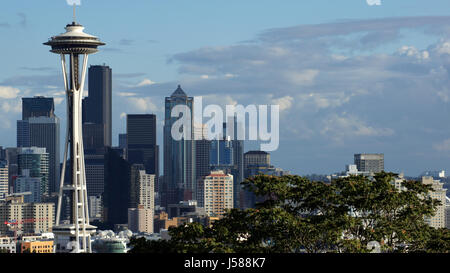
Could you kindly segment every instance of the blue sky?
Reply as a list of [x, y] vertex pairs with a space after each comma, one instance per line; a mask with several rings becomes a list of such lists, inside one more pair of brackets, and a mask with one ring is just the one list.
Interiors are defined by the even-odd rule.
[[[161, 121], [164, 99], [180, 82], [188, 95], [203, 95], [208, 103], [269, 104], [275, 102], [282, 105], [280, 149], [272, 154], [273, 164], [298, 174], [329, 173], [342, 170], [344, 165], [352, 162], [353, 152], [384, 152], [387, 170], [416, 175], [427, 169], [450, 169], [450, 97], [448, 65], [450, 58], [450, 2], [443, 0], [424, 1], [402, 0], [384, 0], [380, 6], [369, 6], [365, 0], [282, 0], [205, 0], [129, 1], [83, 0], [77, 12], [77, 20], [86, 26], [86, 32], [99, 36], [108, 44], [100, 53], [90, 57], [90, 64], [106, 63], [112, 67], [114, 76], [113, 125], [114, 144], [117, 134], [125, 131], [124, 113], [156, 113]], [[64, 0], [16, 0], [3, 3], [0, 13], [0, 103], [0, 146], [15, 146], [15, 120], [20, 118], [20, 97], [38, 95], [55, 96], [57, 113], [65, 124], [62, 82], [57, 58], [42, 43], [50, 36], [64, 32], [63, 27], [72, 20], [72, 10]]]

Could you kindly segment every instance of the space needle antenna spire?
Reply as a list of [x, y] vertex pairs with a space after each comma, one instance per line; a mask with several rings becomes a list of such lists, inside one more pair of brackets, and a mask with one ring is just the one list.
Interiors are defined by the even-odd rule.
[[[44, 45], [51, 46], [51, 52], [60, 55], [65, 91], [66, 91], [67, 113], [66, 139], [57, 206], [56, 222], [53, 231], [55, 235], [55, 252], [87, 253], [91, 253], [91, 235], [95, 233], [96, 227], [89, 224], [89, 216], [83, 141], [82, 128], [82, 101], [88, 61], [88, 55], [98, 52], [98, 47], [105, 45], [100, 39], [83, 31], [84, 27], [76, 22], [76, 5], [73, 5], [73, 22], [65, 27], [66, 33], [51, 37]], [[67, 220], [63, 223], [61, 219], [63, 196], [67, 196], [70, 201], [70, 214]], [[69, 60], [66, 63], [66, 56]], [[68, 174], [66, 179], [66, 169]], [[70, 167], [66, 168], [68, 163]]]
[[76, 23], [76, 5], [74, 2], [73, 7], [73, 23]]

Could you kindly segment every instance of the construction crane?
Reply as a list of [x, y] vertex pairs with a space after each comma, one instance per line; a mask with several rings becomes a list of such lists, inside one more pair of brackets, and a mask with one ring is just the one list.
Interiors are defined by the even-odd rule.
[[6, 221], [5, 220], [4, 224], [14, 231], [14, 238], [16, 245], [17, 243], [17, 236], [19, 225], [46, 221], [49, 219], [45, 218], [31, 218], [29, 219], [14, 220]]

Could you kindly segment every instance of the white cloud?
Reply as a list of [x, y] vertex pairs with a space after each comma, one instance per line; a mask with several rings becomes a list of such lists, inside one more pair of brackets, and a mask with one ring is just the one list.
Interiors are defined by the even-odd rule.
[[437, 54], [439, 55], [450, 54], [450, 41], [446, 40], [441, 40], [439, 43], [434, 46], [433, 51]]
[[390, 136], [394, 134], [394, 130], [387, 128], [376, 128], [368, 125], [364, 122], [356, 117], [344, 113], [340, 115], [333, 114], [323, 121], [322, 126], [321, 134], [327, 136], [332, 139], [339, 142], [346, 138], [363, 137], [371, 137]]
[[290, 96], [286, 96], [281, 98], [275, 99], [272, 100], [272, 104], [277, 105], [279, 105], [280, 112], [281, 111], [287, 110], [291, 108], [293, 104], [294, 98]]
[[81, 0], [66, 0], [67, 4], [70, 5], [81, 5]]
[[443, 141], [442, 142], [433, 144], [433, 149], [435, 149], [437, 151], [450, 151], [450, 139], [447, 139]]
[[373, 6], [375, 5], [380, 6], [381, 4], [381, 0], [366, 0], [366, 1], [369, 6]]
[[233, 78], [237, 77], [237, 76], [231, 73], [226, 73], [225, 76], [225, 78]]
[[132, 97], [137, 95], [137, 93], [127, 92], [118, 92], [118, 94], [117, 92], [118, 96], [123, 97]]
[[0, 98], [5, 99], [13, 99], [17, 97], [20, 92], [20, 90], [19, 89], [7, 86], [0, 86]]
[[152, 85], [156, 83], [156, 82], [153, 81], [149, 79], [145, 79], [143, 80], [135, 86], [138, 87], [140, 87]]
[[4, 113], [21, 113], [22, 109], [21, 104], [21, 100], [17, 100], [19, 101], [4, 101], [0, 106], [1, 111]]
[[397, 54], [401, 56], [414, 57], [418, 59], [419, 60], [425, 60], [429, 59], [430, 55], [430, 54], [428, 51], [424, 50], [425, 51], [420, 51], [416, 48], [413, 46], [403, 46], [397, 50]]
[[130, 97], [128, 100], [129, 103], [133, 108], [134, 109], [139, 111], [148, 113], [149, 112], [156, 112], [158, 111], [158, 107], [156, 105], [152, 100], [152, 99], [147, 97], [143, 98]]
[[55, 96], [54, 101], [56, 105], [60, 105], [65, 99], [66, 98], [60, 97], [56, 97]]
[[225, 106], [228, 105], [236, 105], [239, 103], [235, 100], [236, 96], [224, 95], [226, 96], [219, 94], [213, 94], [211, 95], [202, 96], [203, 98], [203, 107], [206, 107], [206, 105], [211, 104], [222, 106], [224, 110], [225, 108]]
[[311, 69], [304, 69], [306, 70], [298, 71], [290, 71], [286, 72], [286, 78], [292, 83], [296, 85], [303, 86], [313, 85], [314, 81], [319, 74], [319, 70]]

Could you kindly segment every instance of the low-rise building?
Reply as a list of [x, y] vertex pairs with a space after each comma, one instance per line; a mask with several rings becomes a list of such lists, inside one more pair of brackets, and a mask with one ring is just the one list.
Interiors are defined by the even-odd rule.
[[16, 244], [15, 239], [14, 237], [10, 237], [4, 236], [6, 237], [0, 237], [0, 250], [1, 252], [12, 253], [17, 253], [16, 250]]
[[24, 241], [20, 243], [21, 249], [21, 253], [54, 253], [53, 247], [54, 241], [52, 240], [39, 240], [37, 241]]

